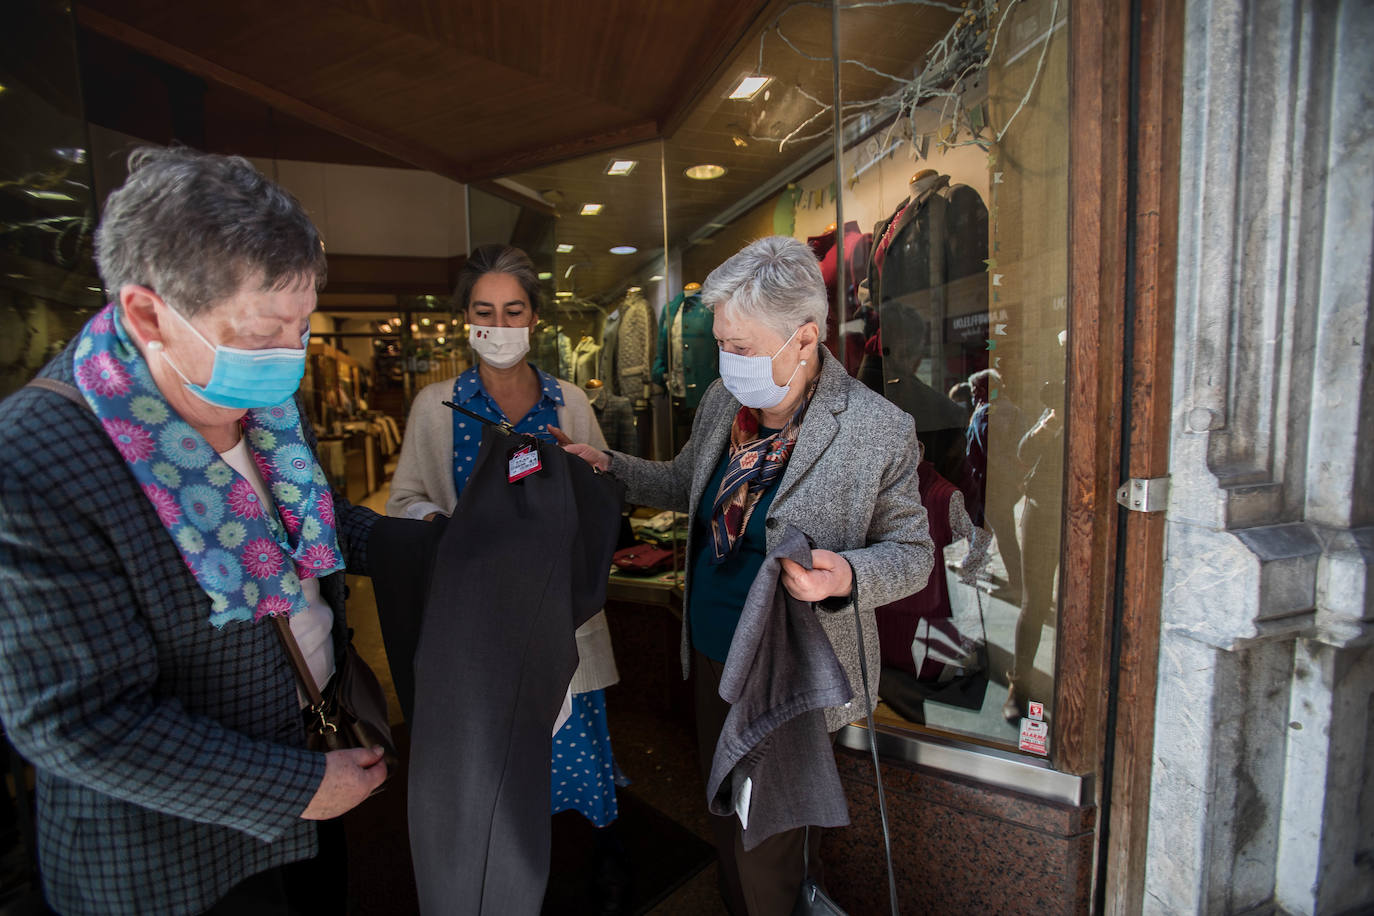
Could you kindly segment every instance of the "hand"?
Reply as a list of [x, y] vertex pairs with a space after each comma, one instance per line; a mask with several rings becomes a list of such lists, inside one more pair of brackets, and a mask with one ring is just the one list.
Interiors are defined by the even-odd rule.
[[610, 460], [606, 453], [589, 445], [574, 442], [560, 429], [551, 425], [546, 428], [554, 437], [556, 442], [567, 452], [581, 458], [597, 470], [604, 473], [609, 470]]
[[809, 602], [817, 602], [831, 597], [848, 596], [852, 590], [853, 572], [847, 560], [838, 554], [827, 550], [813, 550], [811, 556], [813, 569], [807, 570], [794, 561], [785, 558], [781, 561], [783, 569], [781, 577], [782, 583], [789, 593], [798, 600]]
[[387, 771], [381, 747], [367, 749], [354, 749], [331, 751], [326, 754], [326, 771], [319, 788], [299, 817], [310, 820], [325, 820], [340, 816], [360, 804], [386, 779]]

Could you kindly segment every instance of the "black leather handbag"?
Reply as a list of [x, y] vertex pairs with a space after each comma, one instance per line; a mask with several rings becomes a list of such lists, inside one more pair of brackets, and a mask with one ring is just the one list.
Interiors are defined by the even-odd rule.
[[[892, 916], [898, 916], [899, 910], [892, 860], [888, 818], [877, 750], [875, 728], [872, 713], [873, 704], [869, 688], [865, 646], [858, 606], [857, 583], [856, 581], [850, 595], [854, 612], [866, 714], [867, 734], [875, 771], [875, 778], [886, 857], [890, 909]], [[847, 916], [846, 912], [824, 892], [810, 872], [809, 845], [809, 826], [804, 836], [803, 854], [806, 871], [791, 916]]]
[[285, 617], [275, 616], [273, 622], [302, 692], [310, 705], [305, 709], [307, 746], [311, 750], [325, 752], [344, 749], [382, 747], [388, 775], [379, 790], [390, 780], [396, 769], [398, 758], [390, 728], [386, 699], [378, 680], [370, 668], [357, 653], [350, 640], [343, 654], [336, 659], [335, 672], [323, 695], [314, 680]]

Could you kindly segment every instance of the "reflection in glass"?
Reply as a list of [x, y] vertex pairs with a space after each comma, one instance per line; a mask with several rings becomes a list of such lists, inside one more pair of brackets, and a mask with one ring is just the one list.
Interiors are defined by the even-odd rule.
[[35, 1], [6, 10], [4, 29], [0, 29], [0, 154], [0, 397], [24, 384], [43, 365], [57, 354], [103, 301], [91, 255], [94, 209], [85, 126], [82, 112], [73, 29], [67, 4]]

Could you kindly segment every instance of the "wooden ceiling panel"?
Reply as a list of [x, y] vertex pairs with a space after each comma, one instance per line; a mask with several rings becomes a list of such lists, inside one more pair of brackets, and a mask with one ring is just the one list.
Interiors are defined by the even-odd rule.
[[161, 0], [84, 0], [77, 10], [79, 24], [202, 77], [223, 82], [299, 118], [462, 181], [485, 178], [660, 133], [667, 120], [680, 117], [714, 61], [723, 61], [744, 29], [776, 0], [701, 0], [692, 4], [613, 0], [482, 0], [238, 0], [232, 3], [167, 5]]

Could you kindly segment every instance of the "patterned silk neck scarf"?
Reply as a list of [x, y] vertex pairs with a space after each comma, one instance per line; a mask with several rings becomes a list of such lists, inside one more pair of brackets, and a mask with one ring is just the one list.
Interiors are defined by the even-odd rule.
[[809, 385], [801, 403], [784, 428], [768, 436], [759, 437], [760, 425], [755, 411], [742, 405], [733, 422], [728, 450], [728, 465], [713, 505], [711, 524], [714, 564], [721, 564], [738, 550], [739, 541], [760, 498], [785, 470], [807, 408], [819, 380], [818, 376]]
[[319, 577], [343, 568], [337, 547], [332, 496], [325, 475], [302, 436], [301, 420], [292, 398], [276, 406], [248, 411], [241, 421], [251, 455], [276, 503], [276, 513], [263, 505], [250, 482], [235, 472], [199, 433], [177, 415], [156, 386], [146, 363], [127, 335], [113, 303], [93, 317], [80, 333], [74, 361], [77, 384], [210, 601], [210, 623], [219, 628], [232, 621], [294, 614], [308, 606], [301, 589], [301, 579]]

